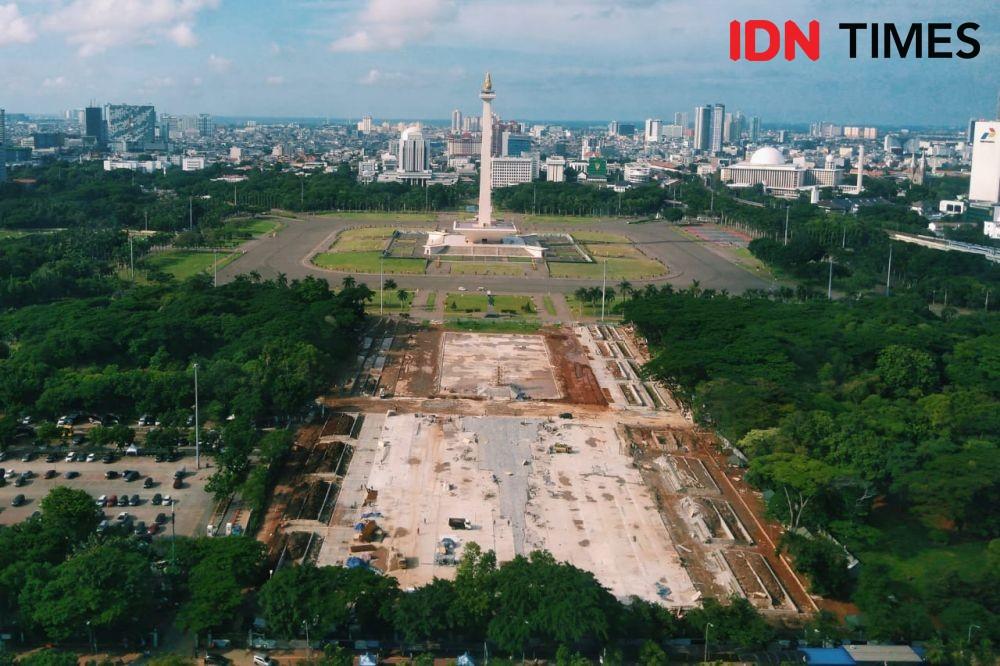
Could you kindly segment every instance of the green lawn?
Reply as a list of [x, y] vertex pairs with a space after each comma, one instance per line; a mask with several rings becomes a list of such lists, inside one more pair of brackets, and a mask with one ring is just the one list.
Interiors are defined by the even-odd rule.
[[[386, 289], [383, 294], [382, 309], [386, 312], [391, 312], [395, 313], [404, 312], [409, 312], [413, 302], [416, 292], [415, 290], [405, 290], [408, 296], [405, 302], [400, 300], [398, 296], [398, 289], [390, 290]], [[371, 314], [378, 314], [380, 310], [380, 301], [378, 292], [376, 289], [374, 296], [366, 305], [366, 311]]]
[[523, 219], [523, 223], [528, 224], [589, 224], [607, 219], [602, 217], [547, 215], [525, 215]]
[[543, 306], [547, 313], [551, 316], [557, 316], [557, 311], [555, 305], [552, 299], [549, 295], [543, 295]]
[[[589, 302], [581, 302], [571, 293], [565, 295], [566, 300], [569, 307], [574, 316], [600, 317], [601, 313], [601, 307], [599, 299], [594, 306]], [[621, 318], [620, 314], [612, 312], [613, 308], [618, 302], [618, 298], [607, 301], [605, 309], [605, 319], [611, 319], [616, 320]]]
[[335, 242], [330, 249], [331, 252], [379, 252], [384, 250], [394, 231], [394, 227], [369, 227], [345, 230], [339, 234]]
[[[607, 258], [607, 279], [611, 281], [642, 279], [663, 276], [666, 272], [666, 268], [660, 262], [646, 258], [615, 258]], [[555, 277], [600, 280], [604, 274], [604, 260], [593, 263], [560, 263], [552, 262], [548, 264], [550, 276]]]
[[226, 224], [224, 228], [229, 231], [248, 234], [252, 236], [264, 235], [275, 231], [281, 227], [282, 223], [277, 220], [269, 218], [256, 218], [252, 219], [235, 220]]
[[221, 253], [217, 255], [211, 252], [200, 252], [185, 250], [169, 250], [150, 255], [143, 260], [144, 267], [149, 270], [155, 270], [167, 273], [180, 280], [186, 279], [200, 273], [212, 273], [213, 257], [218, 256], [218, 267], [222, 268], [240, 255], [233, 253]]
[[[486, 312], [488, 303], [487, 295], [480, 293], [471, 294], [459, 293], [450, 293], [446, 295], [445, 308], [446, 314], [451, 313], [458, 315], [479, 312]], [[505, 311], [512, 311], [518, 314], [525, 315], [537, 314], [532, 299], [528, 296], [494, 295], [494, 311], [498, 313]]]
[[437, 292], [430, 292], [426, 301], [425, 308], [428, 310], [433, 310], [435, 305], [436, 301]]
[[454, 261], [449, 263], [451, 275], [483, 275], [506, 276], [523, 276], [525, 273], [525, 265], [500, 262], [492, 263], [486, 263], [467, 261]]
[[[345, 272], [351, 272], [375, 274], [379, 273], [381, 252], [327, 252], [316, 255], [313, 259], [313, 263], [321, 268]], [[427, 261], [420, 259], [384, 258], [384, 273], [389, 274], [423, 274]]]
[[446, 320], [445, 327], [449, 330], [453, 330], [470, 332], [499, 333], [533, 333], [538, 331], [541, 325], [538, 321], [533, 320], [500, 318], [494, 319], [473, 319], [454, 318]]
[[436, 221], [436, 215], [432, 213], [412, 213], [390, 212], [329, 212], [331, 213], [305, 214], [317, 217], [346, 219], [369, 222], [407, 221], [411, 222], [416, 221], [432, 222]]

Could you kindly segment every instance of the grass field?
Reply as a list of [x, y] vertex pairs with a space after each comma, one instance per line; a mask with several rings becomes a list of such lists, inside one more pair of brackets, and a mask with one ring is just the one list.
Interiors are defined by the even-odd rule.
[[345, 230], [339, 234], [335, 242], [330, 248], [329, 252], [380, 252], [384, 250], [394, 231], [394, 227], [368, 227]]
[[446, 320], [445, 329], [469, 332], [498, 333], [533, 333], [538, 331], [541, 325], [538, 321], [519, 319], [468, 319], [455, 318]]
[[[390, 290], [386, 289], [383, 294], [383, 298], [382, 309], [386, 312], [398, 313], [410, 311], [416, 292], [415, 290], [405, 290], [408, 295], [406, 301], [401, 301], [398, 296], [398, 290]], [[366, 311], [370, 314], [378, 314], [380, 310], [380, 301], [377, 289], [373, 297], [366, 305]]]
[[454, 261], [449, 263], [451, 275], [475, 275], [498, 276], [523, 276], [527, 267], [524, 263], [519, 264], [501, 263], [503, 262], [491, 263], [484, 263], [468, 261]]
[[[449, 293], [446, 297], [445, 308], [446, 314], [465, 314], [487, 311], [488, 297], [484, 294]], [[494, 309], [497, 313], [508, 311], [524, 315], [537, 314], [531, 297], [526, 296], [494, 295]]]
[[[327, 252], [316, 255], [313, 259], [313, 263], [318, 267], [337, 271], [379, 274], [381, 253], [377, 251], [372, 252]], [[417, 259], [384, 258], [384, 273], [389, 274], [423, 274], [426, 264], [425, 260]]]
[[[601, 307], [599, 300], [594, 306], [589, 302], [582, 302], [575, 298], [574, 294], [570, 293], [565, 295], [566, 301], [572, 313], [577, 316], [597, 317], [601, 317]], [[610, 320], [619, 320], [622, 315], [612, 312], [613, 308], [619, 303], [619, 299], [617, 298], [606, 302], [605, 313], [605, 319]]]
[[549, 295], [543, 295], [543, 305], [546, 312], [551, 316], [557, 316], [557, 311], [555, 305], [552, 299]]
[[331, 212], [329, 213], [319, 213], [312, 216], [316, 217], [346, 219], [369, 222], [407, 221], [412, 222], [417, 221], [432, 222], [436, 221], [436, 215], [432, 213], [412, 213], [390, 212]]
[[523, 219], [523, 223], [528, 224], [589, 224], [607, 219], [602, 217], [547, 215], [525, 215]]
[[430, 292], [426, 301], [425, 308], [428, 310], [433, 310], [436, 303], [437, 292]]
[[[629, 280], [651, 278], [661, 276], [666, 273], [666, 269], [660, 262], [646, 258], [615, 258], [607, 258], [607, 279], [612, 280]], [[604, 260], [594, 263], [556, 263], [552, 262], [548, 263], [550, 277], [600, 280], [604, 275]]]
[[[143, 264], [149, 270], [158, 270], [169, 274], [180, 280], [186, 279], [200, 273], [210, 273], [212, 270], [214, 254], [210, 252], [199, 252], [184, 250], [169, 250], [153, 254], [144, 259]], [[222, 268], [240, 255], [234, 253], [218, 255], [218, 267]]]
[[648, 259], [638, 248], [636, 248], [627, 237], [611, 233], [582, 231], [572, 233], [573, 238], [594, 258], [622, 258], [638, 260]]

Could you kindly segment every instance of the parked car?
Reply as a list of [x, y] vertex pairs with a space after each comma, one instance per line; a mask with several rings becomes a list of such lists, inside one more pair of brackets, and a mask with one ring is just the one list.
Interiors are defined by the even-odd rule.
[[172, 503], [172, 499], [170, 495], [164, 495], [162, 499], [162, 506], [170, 506]]
[[21, 476], [18, 476], [14, 481], [13, 485], [16, 487], [21, 487], [25, 485], [26, 481], [25, 477]]
[[153, 425], [154, 419], [148, 415], [144, 414], [139, 417], [138, 422], [138, 426], [143, 427], [147, 427]]
[[111, 494], [113, 495], [108, 496], [106, 503], [107, 507], [113, 507], [117, 506], [118, 499], [117, 495]]
[[44, 473], [43, 478], [46, 479], [50, 479], [55, 478], [58, 474], [58, 472], [54, 469], [49, 469]]
[[54, 453], [50, 453], [46, 455], [45, 461], [48, 463], [52, 463], [57, 462], [59, 458], [58, 454]]
[[79, 472], [75, 470], [69, 470], [64, 473], [64, 478], [69, 479], [73, 479], [78, 477], [79, 476]]
[[126, 482], [131, 482], [139, 478], [139, 473], [134, 470], [125, 470], [122, 475]]
[[129, 500], [129, 505], [134, 507], [139, 505], [141, 500], [138, 494], [133, 494]]
[[80, 446], [86, 441], [86, 437], [82, 434], [75, 434], [71, 439], [71, 444], [75, 446]]
[[93, 452], [89, 452], [91, 453], [88, 453], [85, 459], [86, 462], [92, 462], [96, 461], [97, 455], [97, 454]]
[[124, 507], [129, 505], [129, 500], [128, 496], [123, 494], [123, 495], [118, 497], [118, 501], [117, 503], [119, 507]]
[[105, 478], [109, 480], [116, 479], [119, 475], [117, 471], [113, 470], [107, 470], [105, 473]]
[[30, 470], [26, 470], [22, 472], [21, 471], [20, 477], [24, 478], [25, 479], [30, 479], [34, 477], [36, 475]]
[[147, 535], [151, 536], [156, 534], [160, 531], [160, 527], [157, 523], [153, 523], [148, 526], [147, 531]]
[[121, 522], [122, 522], [126, 520], [131, 516], [126, 512], [120, 512], [116, 517], [116, 521]]
[[174, 478], [172, 485], [173, 489], [179, 489], [183, 488], [184, 484], [182, 478]]
[[114, 462], [115, 458], [114, 454], [109, 452], [104, 455], [101, 460], [105, 464], [109, 464], [113, 462]]
[[6, 471], [5, 477], [8, 479], [12, 479], [17, 476], [17, 472], [13, 469], [10, 469]]
[[157, 514], [154, 521], [158, 524], [165, 524], [168, 520], [168, 516], [162, 512]]
[[107, 496], [105, 495], [101, 495], [95, 500], [96, 506], [101, 507], [102, 507], [106, 506], [107, 502]]
[[21, 461], [24, 462], [29, 462], [33, 460], [35, 456], [33, 452], [29, 451], [28, 451], [21, 457]]
[[76, 460], [76, 453], [71, 451], [65, 456], [65, 462], [75, 462]]
[[146, 477], [143, 484], [144, 488], [152, 488], [155, 483], [152, 477]]
[[151, 502], [152, 504], [157, 506], [161, 505], [162, 501], [162, 496], [160, 493], [156, 493], [151, 497]]
[[12, 507], [19, 507], [25, 504], [26, 500], [25, 496], [22, 494], [18, 494], [12, 498], [11, 503]]
[[274, 666], [274, 663], [268, 655], [259, 653], [253, 655], [252, 662], [254, 666]]

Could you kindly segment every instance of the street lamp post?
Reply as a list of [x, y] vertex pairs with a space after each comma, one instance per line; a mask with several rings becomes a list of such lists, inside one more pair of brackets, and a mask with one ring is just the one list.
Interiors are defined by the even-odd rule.
[[384, 307], [384, 256], [380, 256], [380, 316], [383, 315]]
[[605, 318], [605, 300], [607, 284], [607, 259], [604, 260], [603, 276], [601, 302], [601, 321], [603, 322]]
[[200, 470], [200, 432], [199, 407], [198, 384], [198, 374], [199, 364], [194, 362], [194, 380], [195, 406], [195, 435], [196, 457], [196, 470]]
[[704, 650], [703, 661], [706, 662], [708, 661], [709, 649], [709, 638], [708, 640], [709, 632], [709, 628], [715, 626], [710, 622], [706, 624], [705, 628], [704, 645]]

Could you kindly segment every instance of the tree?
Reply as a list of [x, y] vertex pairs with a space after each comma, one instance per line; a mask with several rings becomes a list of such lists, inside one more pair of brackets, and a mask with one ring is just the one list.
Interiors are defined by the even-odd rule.
[[644, 666], [666, 666], [669, 662], [668, 658], [664, 650], [655, 642], [651, 640], [646, 640], [640, 648], [638, 663]]
[[394, 625], [408, 642], [427, 641], [434, 639], [442, 640], [453, 627], [457, 599], [454, 584], [450, 581], [435, 578], [432, 582], [401, 595], [394, 614]]
[[888, 345], [879, 353], [877, 363], [877, 372], [890, 393], [898, 396], [914, 391], [921, 395], [934, 387], [938, 380], [933, 358], [926, 352], [902, 345]]
[[103, 513], [96, 506], [93, 498], [85, 491], [59, 486], [52, 489], [40, 503], [42, 525], [50, 535], [68, 545], [78, 543], [93, 533], [95, 529], [103, 518]]
[[392, 278], [384, 279], [383, 288], [390, 292], [398, 288], [397, 282]]
[[103, 543], [91, 543], [54, 568], [49, 577], [30, 577], [19, 598], [23, 614], [30, 624], [41, 629], [50, 640], [63, 641], [73, 637], [85, 637], [88, 624], [95, 632], [122, 635], [133, 635], [142, 631], [147, 619], [154, 616], [154, 579], [147, 554], [138, 552], [133, 544], [123, 540], [113, 540]]
[[937, 457], [930, 461], [921, 469], [910, 472], [901, 479], [900, 486], [905, 489], [916, 511], [930, 523], [935, 524], [937, 518], [943, 518], [954, 523], [956, 529], [992, 538], [1000, 537], [1000, 518], [994, 508], [1000, 504], [1000, 459], [994, 446], [984, 446]]
[[812, 508], [816, 514], [822, 515], [822, 509], [811, 505], [820, 505], [824, 495], [833, 491], [835, 482], [844, 476], [843, 471], [822, 461], [791, 453], [777, 453], [754, 459], [751, 463], [747, 478], [754, 484], [775, 490], [774, 500], [769, 504], [769, 508], [791, 528], [798, 528], [802, 523], [807, 509]]
[[76, 654], [51, 648], [41, 649], [21, 657], [15, 663], [19, 666], [77, 666], [79, 659]]
[[190, 549], [183, 550], [179, 561], [189, 572], [185, 587], [186, 597], [179, 608], [177, 622], [179, 626], [197, 635], [228, 624], [236, 615], [244, 600], [244, 590], [258, 581], [261, 575], [264, 556], [264, 545], [251, 537], [230, 537], [194, 540]]
[[398, 299], [401, 304], [405, 306], [408, 300], [409, 296], [409, 292], [407, 290], [400, 288], [396, 293]]
[[773, 638], [774, 630], [746, 598], [733, 596], [724, 604], [713, 598], [704, 599], [702, 607], [689, 611], [686, 617], [690, 625], [703, 635], [707, 624], [711, 624], [711, 641], [722, 643], [732, 643], [742, 648], [761, 648]]

